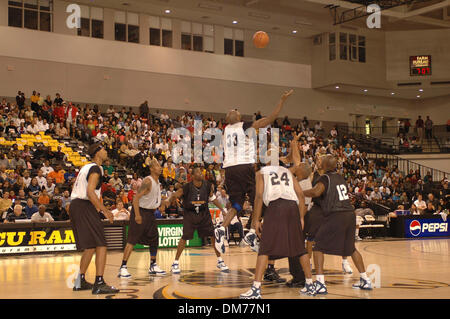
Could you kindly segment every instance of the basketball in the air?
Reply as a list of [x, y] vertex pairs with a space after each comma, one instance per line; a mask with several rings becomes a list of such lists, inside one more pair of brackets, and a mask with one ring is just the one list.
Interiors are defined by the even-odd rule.
[[258, 31], [254, 34], [253, 38], [253, 42], [255, 47], [258, 48], [264, 48], [268, 45], [269, 41], [269, 37], [267, 33], [263, 31]]

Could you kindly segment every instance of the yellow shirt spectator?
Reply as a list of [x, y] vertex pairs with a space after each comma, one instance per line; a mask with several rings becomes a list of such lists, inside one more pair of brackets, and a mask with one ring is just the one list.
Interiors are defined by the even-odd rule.
[[163, 171], [163, 175], [166, 180], [169, 177], [173, 179], [175, 179], [176, 171], [175, 173], [175, 169], [172, 165], [171, 167], [167, 166], [168, 167], [164, 167]]

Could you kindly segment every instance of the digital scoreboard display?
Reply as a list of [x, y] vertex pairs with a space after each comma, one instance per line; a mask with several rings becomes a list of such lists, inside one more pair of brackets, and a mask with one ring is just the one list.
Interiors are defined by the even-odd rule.
[[422, 55], [420, 56], [411, 56], [410, 59], [410, 75], [413, 76], [425, 76], [430, 75], [432, 74], [431, 63], [431, 56], [429, 55]]

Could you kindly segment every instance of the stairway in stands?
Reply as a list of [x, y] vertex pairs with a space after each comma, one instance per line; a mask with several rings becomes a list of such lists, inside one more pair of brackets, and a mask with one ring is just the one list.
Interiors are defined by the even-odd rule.
[[423, 151], [423, 153], [440, 153], [440, 149], [439, 146], [434, 138], [432, 139], [423, 139], [422, 147]]

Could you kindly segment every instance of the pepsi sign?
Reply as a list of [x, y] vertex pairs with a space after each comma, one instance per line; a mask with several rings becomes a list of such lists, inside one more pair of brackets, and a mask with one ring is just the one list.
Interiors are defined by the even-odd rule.
[[448, 221], [444, 221], [440, 218], [433, 218], [429, 219], [405, 219], [405, 237], [411, 238], [432, 237], [443, 237], [450, 236]]

